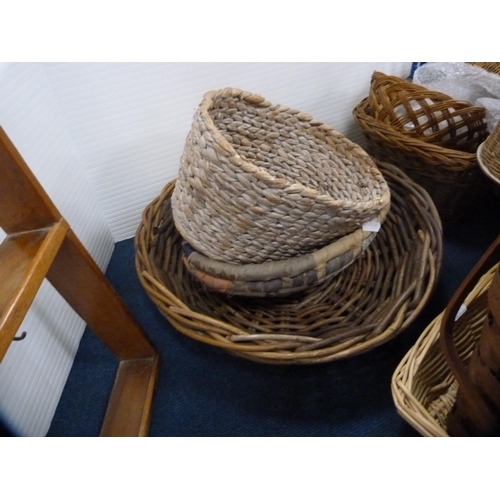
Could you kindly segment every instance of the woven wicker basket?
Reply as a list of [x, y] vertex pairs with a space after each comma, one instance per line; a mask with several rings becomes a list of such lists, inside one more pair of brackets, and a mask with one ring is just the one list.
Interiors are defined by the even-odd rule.
[[443, 222], [455, 220], [469, 211], [480, 202], [489, 194], [491, 187], [480, 170], [477, 159], [476, 154], [443, 147], [439, 145], [423, 141], [401, 132], [388, 124], [374, 118], [369, 103], [369, 99], [365, 98], [353, 110], [354, 119], [359, 126], [367, 142], [366, 147], [367, 151], [377, 159], [389, 162], [399, 166], [414, 180], [427, 190], [434, 202]]
[[371, 114], [374, 118], [387, 124], [405, 134], [417, 139], [444, 147], [474, 153], [488, 135], [485, 107], [472, 106], [469, 102], [458, 101], [443, 93], [430, 90], [424, 87], [394, 76], [389, 76], [379, 72], [374, 72], [372, 76], [368, 101], [371, 110]]
[[162, 313], [178, 331], [198, 341], [221, 348], [233, 354], [258, 362], [278, 364], [306, 364], [327, 362], [359, 354], [385, 342], [402, 332], [415, 318], [427, 302], [434, 288], [442, 259], [442, 237], [439, 217], [427, 193], [398, 169], [390, 165], [380, 163], [379, 167], [391, 188], [392, 206], [381, 229], [362, 256], [336, 276], [304, 292], [285, 298], [258, 298], [232, 297], [208, 290], [189, 274], [182, 262], [182, 237], [175, 228], [170, 202], [175, 181], [170, 182], [158, 197], [143, 211], [143, 218], [136, 235], [136, 267], [139, 278], [146, 292]]
[[241, 295], [249, 297], [271, 297], [284, 296], [299, 292], [316, 285], [334, 276], [350, 265], [363, 253], [376, 236], [381, 224], [385, 219], [390, 206], [386, 206], [380, 213], [379, 216], [361, 228], [312, 253], [277, 261], [273, 261], [257, 264], [231, 264], [210, 259], [196, 251], [188, 243], [182, 243], [183, 263], [191, 274], [208, 288], [215, 291], [232, 295]]
[[478, 160], [481, 168], [488, 178], [495, 182], [496, 184], [500, 184], [500, 121], [491, 134], [484, 143], [482, 143], [478, 149], [477, 154]]
[[[447, 318], [456, 318], [453, 325], [453, 335], [457, 358], [462, 366], [467, 367], [488, 315], [488, 289], [499, 267], [497, 263], [484, 272], [487, 261], [482, 260], [468, 276], [446, 309], [429, 324], [416, 343], [404, 357], [394, 372], [391, 383], [392, 394], [398, 413], [423, 436], [448, 436], [447, 421], [455, 405], [459, 385], [449, 362], [449, 356], [443, 349], [442, 331]], [[499, 249], [500, 237], [495, 244]], [[478, 270], [480, 275], [477, 280]]]
[[390, 194], [386, 182], [366, 152], [329, 126], [315, 121], [308, 115], [284, 106], [272, 104], [261, 96], [230, 88], [206, 93], [197, 110], [182, 154], [178, 177], [172, 198], [172, 209], [176, 227], [186, 241], [199, 252], [212, 259], [241, 264], [280, 260], [311, 252], [360, 228], [363, 223], [377, 216], [390, 202]]
[[500, 74], [500, 63], [498, 62], [470, 62], [467, 64], [472, 64], [480, 67], [492, 73], [499, 74]]

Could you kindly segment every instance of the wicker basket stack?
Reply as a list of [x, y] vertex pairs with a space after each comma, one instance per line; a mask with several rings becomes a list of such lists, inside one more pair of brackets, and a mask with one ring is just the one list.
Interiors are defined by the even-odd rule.
[[373, 240], [390, 207], [390, 190], [384, 178], [373, 161], [365, 151], [329, 126], [313, 120], [309, 115], [287, 107], [274, 104], [257, 95], [236, 89], [228, 88], [206, 93], [197, 110], [182, 154], [178, 177], [172, 196], [172, 211], [176, 228], [185, 240], [183, 263], [208, 288], [224, 293], [262, 296], [291, 294], [335, 275], [361, 255]]
[[161, 194], [145, 209], [135, 240], [137, 273], [146, 292], [161, 312], [177, 330], [191, 338], [253, 361], [276, 364], [305, 364], [322, 363], [352, 356], [369, 350], [391, 339], [406, 329], [418, 315], [427, 302], [435, 286], [441, 263], [442, 253], [441, 223], [433, 203], [426, 191], [411, 180], [399, 168], [379, 162], [377, 166], [391, 189], [391, 208], [377, 236], [362, 255], [334, 277], [293, 296], [268, 298], [244, 297], [212, 292], [183, 266], [183, 239], [174, 222], [172, 204], [176, 181], [167, 184]]
[[455, 220], [481, 201], [490, 187], [479, 169], [476, 153], [478, 147], [488, 135], [484, 108], [473, 106], [468, 103], [457, 101], [441, 93], [432, 91], [403, 79], [375, 72], [372, 77], [369, 95], [356, 106], [353, 112], [355, 120], [360, 127], [367, 142], [367, 149], [374, 157], [405, 168], [406, 173], [428, 191], [435, 203], [443, 221]]

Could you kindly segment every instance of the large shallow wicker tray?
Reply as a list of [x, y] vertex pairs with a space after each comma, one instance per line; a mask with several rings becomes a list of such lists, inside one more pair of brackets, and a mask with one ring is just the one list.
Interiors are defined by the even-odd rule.
[[145, 209], [136, 236], [136, 269], [144, 289], [161, 312], [178, 331], [196, 340], [224, 349], [233, 354], [260, 362], [278, 364], [306, 364], [327, 362], [359, 354], [380, 345], [402, 332], [418, 315], [434, 289], [442, 258], [442, 231], [439, 216], [428, 194], [396, 167], [378, 162], [379, 167], [391, 189], [392, 207], [378, 235], [360, 258], [332, 279], [301, 293], [284, 298], [269, 299], [233, 297], [209, 291], [189, 274], [182, 262], [182, 239], [174, 225], [169, 201], [176, 181], [167, 184], [161, 194]]
[[[441, 326], [444, 311], [428, 325], [415, 344], [404, 357], [394, 372], [391, 383], [392, 394], [397, 411], [408, 423], [425, 437], [448, 437], [446, 421], [456, 401], [458, 384], [447, 362], [441, 346], [440, 337]], [[464, 301], [463, 314], [455, 321], [454, 336], [460, 357], [466, 366], [480, 335], [484, 322], [488, 312], [488, 302], [487, 293], [492, 280], [498, 268], [498, 263], [482, 276]]]

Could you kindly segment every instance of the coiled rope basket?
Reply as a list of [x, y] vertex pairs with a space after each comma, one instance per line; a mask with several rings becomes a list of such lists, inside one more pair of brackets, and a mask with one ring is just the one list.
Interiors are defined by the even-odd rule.
[[227, 88], [206, 93], [194, 116], [181, 159], [178, 177], [172, 196], [172, 212], [177, 230], [193, 248], [210, 259], [241, 264], [280, 260], [312, 252], [360, 228], [363, 224], [378, 216], [390, 203], [390, 192], [386, 182], [373, 161], [365, 151], [328, 125], [313, 120], [311, 116], [285, 106], [273, 104], [260, 96], [237, 89]]
[[428, 194], [397, 167], [379, 162], [378, 166], [391, 188], [391, 208], [378, 234], [362, 255], [336, 276], [304, 291], [287, 297], [265, 298], [234, 297], [211, 291], [191, 275], [183, 264], [182, 238], [173, 221], [171, 201], [176, 181], [167, 184], [160, 195], [145, 208], [135, 239], [137, 274], [147, 294], [175, 329], [193, 339], [223, 349], [232, 354], [262, 363], [283, 364], [307, 364], [329, 362], [365, 352], [393, 338], [410, 325], [427, 302], [434, 288], [442, 260], [442, 233], [440, 219]]

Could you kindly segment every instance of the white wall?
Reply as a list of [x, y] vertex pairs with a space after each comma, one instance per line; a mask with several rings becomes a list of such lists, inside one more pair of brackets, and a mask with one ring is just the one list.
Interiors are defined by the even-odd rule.
[[[353, 140], [360, 142], [361, 135], [352, 118], [352, 108], [367, 95], [371, 73], [376, 70], [403, 77], [408, 75], [412, 63], [44, 63], [0, 64], [0, 123], [51, 197], [102, 269], [106, 268], [114, 243], [134, 235], [144, 209], [169, 181], [177, 175], [178, 163], [194, 112], [206, 90], [231, 86], [258, 93], [275, 103], [291, 106], [332, 125]], [[13, 342], [0, 366], [0, 411], [23, 435], [42, 436], [47, 432], [84, 329], [84, 324], [45, 281], [20, 331], [27, 330], [28, 336], [21, 342]]]
[[194, 112], [206, 91], [231, 86], [261, 94], [272, 102], [290, 106], [310, 114], [317, 119], [329, 123], [353, 140], [360, 140], [361, 136], [352, 118], [352, 110], [359, 101], [367, 95], [371, 74], [375, 69], [403, 77], [408, 76], [412, 63], [364, 63], [44, 63], [43, 66], [82, 159], [115, 241], [132, 237], [139, 223], [141, 213], [145, 207], [177, 173], [178, 163]]
[[[51, 198], [101, 268], [105, 268], [112, 253], [114, 242], [104, 219], [93, 189], [87, 179], [80, 156], [73, 142], [41, 64], [0, 64], [0, 124]], [[46, 434], [71, 367], [85, 325], [46, 280], [18, 332], [27, 331], [25, 340], [12, 343], [0, 366], [0, 413], [18, 433], [28, 436], [42, 436]], [[5, 236], [3, 230], [0, 235], [0, 242]]]

